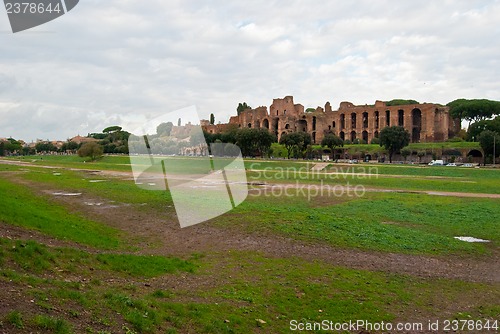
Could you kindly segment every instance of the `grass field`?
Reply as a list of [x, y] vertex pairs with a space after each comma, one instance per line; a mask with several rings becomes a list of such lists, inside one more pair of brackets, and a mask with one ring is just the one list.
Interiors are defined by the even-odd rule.
[[[312, 172], [312, 165], [299, 161], [244, 161], [249, 181], [263, 181], [269, 184], [305, 186], [357, 184], [380, 190], [402, 189], [406, 192], [369, 191], [360, 197], [322, 195], [310, 196], [311, 190], [278, 196], [268, 187], [253, 186], [246, 201], [232, 211], [198, 226], [181, 230], [177, 225], [172, 199], [168, 191], [150, 191], [138, 188], [128, 173], [131, 168], [128, 157], [106, 157], [96, 163], [84, 163], [82, 158], [49, 156], [42, 159], [25, 158], [22, 165], [0, 165], [0, 300], [0, 332], [16, 333], [35, 332], [60, 333], [289, 333], [291, 320], [308, 323], [326, 320], [340, 323], [361, 319], [371, 322], [420, 322], [426, 325], [430, 319], [500, 320], [500, 285], [498, 273], [500, 198], [437, 196], [412, 191], [453, 191], [471, 194], [499, 194], [500, 174], [498, 170], [378, 165], [330, 165], [321, 172]], [[491, 241], [487, 243], [469, 243], [457, 240], [454, 236], [471, 236]], [[58, 196], [53, 193], [81, 193], [74, 196]], [[362, 178], [368, 170], [377, 177]]]

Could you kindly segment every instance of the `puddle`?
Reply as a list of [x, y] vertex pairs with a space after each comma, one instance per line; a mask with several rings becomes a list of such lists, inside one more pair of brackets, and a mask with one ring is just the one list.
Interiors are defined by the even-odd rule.
[[52, 195], [57, 196], [79, 196], [83, 194], [81, 193], [68, 193], [58, 192], [54, 192], [56, 193], [52, 193]]
[[92, 206], [100, 206], [104, 204], [105, 203], [98, 203], [88, 202], [84, 202], [85, 205]]
[[475, 242], [486, 243], [491, 242], [488, 240], [480, 239], [472, 237], [465, 237], [461, 236], [463, 237], [454, 237], [455, 239], [467, 242], [473, 243]]

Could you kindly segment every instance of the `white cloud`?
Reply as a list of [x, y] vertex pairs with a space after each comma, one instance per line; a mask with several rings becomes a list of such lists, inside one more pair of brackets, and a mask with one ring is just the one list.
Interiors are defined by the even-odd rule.
[[500, 51], [499, 34], [500, 4], [496, 1], [354, 1], [269, 1], [257, 0], [252, 2], [216, 0], [204, 3], [192, 0], [151, 1], [85, 0], [66, 15], [45, 25], [17, 34], [6, 33], [9, 28], [6, 15], [0, 14], [0, 88], [0, 138], [11, 135], [28, 140], [38, 138], [64, 139], [77, 134], [99, 131], [108, 124], [132, 125], [160, 114], [195, 104], [204, 118], [214, 112], [218, 121], [224, 122], [233, 114], [238, 103], [244, 101], [253, 106], [270, 105], [273, 98], [294, 95], [296, 102], [312, 108], [330, 101], [334, 108], [344, 99], [358, 104], [373, 103], [375, 99], [412, 98], [420, 101], [445, 103], [460, 97], [500, 99], [498, 85]]

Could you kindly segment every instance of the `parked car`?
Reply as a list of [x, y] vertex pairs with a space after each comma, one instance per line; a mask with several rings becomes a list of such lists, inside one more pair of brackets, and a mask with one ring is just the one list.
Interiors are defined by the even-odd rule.
[[445, 166], [449, 167], [457, 167], [457, 164], [455, 163], [450, 163]]
[[472, 163], [466, 163], [464, 164], [460, 167], [465, 167], [470, 168], [474, 166]]

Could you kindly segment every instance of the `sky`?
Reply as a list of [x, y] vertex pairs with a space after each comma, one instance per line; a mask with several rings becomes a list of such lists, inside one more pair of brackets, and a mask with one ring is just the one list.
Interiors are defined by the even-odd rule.
[[240, 102], [247, 102], [251, 107], [270, 106], [273, 99], [293, 95], [294, 101], [308, 107], [324, 106], [328, 100], [335, 110], [343, 100], [357, 104], [372, 104], [377, 100], [401, 98], [445, 104], [458, 98], [483, 98], [500, 100], [500, 1], [458, 0], [428, 1], [382, 0], [372, 1], [295, 1], [155, 0], [143, 1], [121, 0], [82, 0], [73, 10], [55, 20], [29, 30], [12, 34], [5, 9], [0, 8], [0, 137], [11, 137], [29, 142], [38, 139], [65, 140], [71, 137], [100, 131], [109, 125], [119, 125], [130, 131], [173, 111], [194, 108], [203, 120], [213, 112], [217, 122], [226, 123]]

